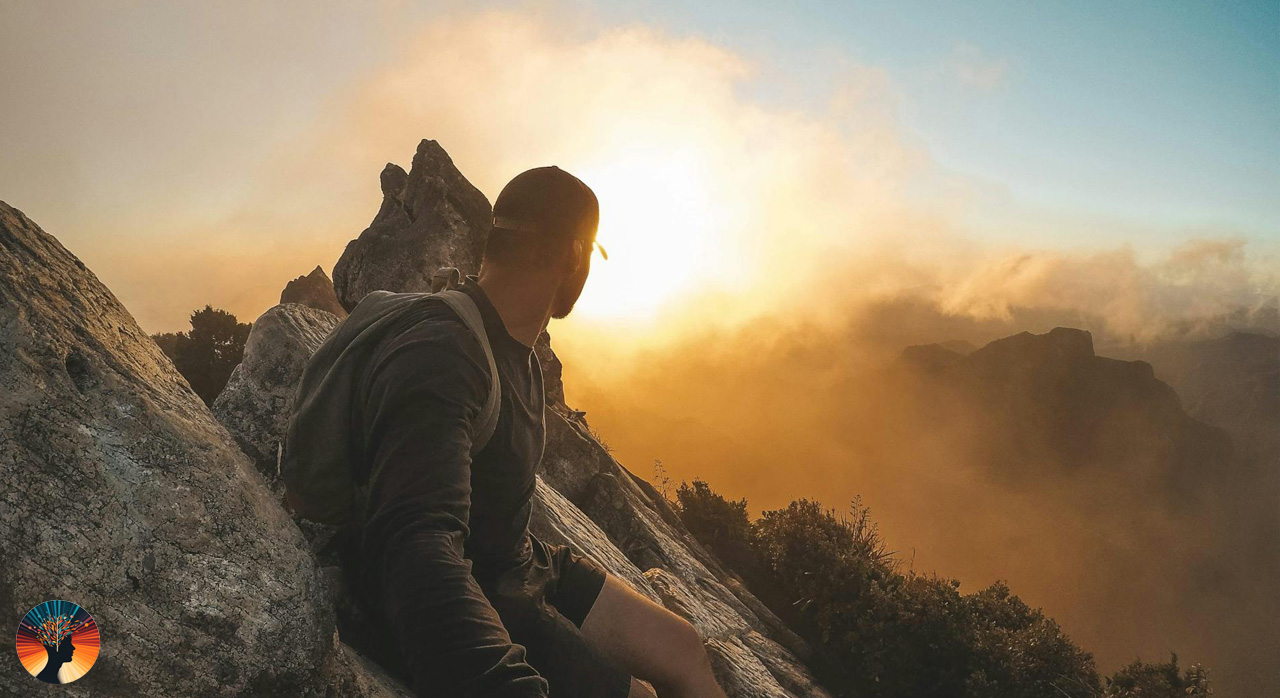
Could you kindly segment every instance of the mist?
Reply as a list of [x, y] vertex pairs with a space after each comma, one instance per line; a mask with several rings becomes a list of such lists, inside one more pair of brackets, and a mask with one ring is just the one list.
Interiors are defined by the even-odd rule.
[[[1278, 332], [1276, 248], [1255, 230], [1114, 219], [1091, 212], [1068, 214], [1019, 201], [1001, 183], [949, 170], [904, 123], [905, 99], [885, 69], [834, 53], [818, 66], [820, 93], [769, 101], [751, 95], [779, 85], [768, 64], [712, 41], [643, 24], [607, 26], [562, 7], [479, 11], [455, 6], [403, 23], [394, 2], [363, 18], [347, 17], [378, 49], [352, 55], [306, 7], [277, 10], [302, 49], [284, 51], [262, 27], [227, 42], [196, 42], [196, 73], [163, 72], [172, 37], [161, 26], [140, 58], [123, 51], [101, 58], [88, 38], [58, 50], [67, 64], [99, 67], [104, 78], [85, 89], [82, 69], [66, 93], [90, 95], [79, 109], [66, 109], [55, 131], [87, 133], [44, 160], [23, 149], [14, 182], [52, 183], [27, 213], [59, 232], [150, 332], [184, 329], [189, 312], [210, 302], [249, 321], [275, 303], [285, 282], [319, 264], [328, 269], [379, 208], [378, 174], [387, 161], [406, 165], [419, 138], [437, 139], [467, 177], [492, 199], [511, 176], [529, 167], [556, 163], [591, 184], [602, 202], [600, 238], [611, 257], [597, 266], [574, 315], [549, 329], [565, 365], [566, 394], [632, 472], [648, 478], [657, 460], [673, 480], [701, 477], [726, 496], [748, 498], [753, 514], [807, 496], [839, 510], [860, 494], [905, 566], [961, 579], [969, 590], [999, 579], [1054, 618], [1109, 671], [1135, 658], [1163, 662], [1170, 651], [1206, 664], [1232, 690], [1280, 685], [1275, 667], [1280, 565], [1249, 533], [1274, 525], [1277, 463], [1220, 464], [1232, 481], [1170, 492], [1156, 449], [1068, 468], [1046, 448], [1019, 460], [1008, 434], [965, 394], [901, 370], [904, 347], [939, 342], [974, 348], [1020, 332], [1044, 333], [1059, 325], [1089, 330], [1098, 355], [1136, 357], [1163, 340], [1214, 336], [1233, 328]], [[963, 45], [935, 76], [986, 96], [1004, 88], [1016, 69]], [[81, 119], [132, 121], [139, 112], [149, 115], [127, 140], [86, 128]], [[287, 65], [245, 93], [236, 91], [240, 75], [274, 64]], [[85, 13], [72, 37], [125, 31]], [[285, 85], [307, 87], [288, 104], [270, 101]], [[169, 115], [163, 107], [170, 84], [186, 108]]]
[[[1114, 263], [1125, 254], [1101, 253], [1092, 285], [1084, 280], [1088, 259], [1026, 259], [1002, 268], [1070, 269], [1081, 299], [1108, 298], [1106, 305], [1073, 304], [1058, 283], [1044, 283], [1042, 300], [1030, 294], [1039, 281], [1014, 288], [995, 283], [990, 269], [976, 272], [985, 298], [1018, 297], [999, 309], [985, 306], [958, 313], [955, 298], [913, 295], [845, 303], [841, 322], [806, 323], [791, 315], [765, 316], [733, 331], [712, 330], [666, 347], [644, 351], [622, 371], [591, 370], [590, 348], [566, 345], [566, 393], [623, 462], [644, 478], [702, 479], [730, 498], [747, 497], [753, 515], [803, 496], [842, 511], [859, 494], [905, 567], [960, 579], [970, 591], [1003, 579], [1031, 606], [1041, 606], [1109, 672], [1135, 659], [1164, 660], [1171, 653], [1212, 666], [1224, 691], [1246, 694], [1274, 685], [1275, 623], [1280, 616], [1280, 557], [1275, 548], [1280, 477], [1275, 462], [1241, 463], [1228, 445], [1194, 462], [1203, 471], [1180, 472], [1181, 452], [1200, 449], [1198, 437], [1170, 448], [1163, 442], [1187, 427], [1152, 427], [1146, 404], [1098, 404], [1066, 419], [1069, 430], [1083, 417], [1104, 421], [1088, 442], [1102, 445], [1083, 454], [1057, 453], [1053, 444], [1010, 432], [1026, 423], [1020, 415], [999, 415], [963, 391], [904, 369], [899, 356], [905, 346], [941, 342], [967, 350], [1019, 332], [1045, 333], [1057, 325], [1092, 329], [1099, 355], [1111, 349], [1134, 353], [1162, 337], [1214, 336], [1234, 323], [1275, 328], [1275, 305], [1221, 315], [1229, 298], [1248, 298], [1247, 283], [1218, 299], [1204, 315], [1162, 312], [1164, 300], [1191, 292], [1178, 284], [1201, 277], [1202, 269], [1167, 276], [1164, 270], [1189, 258], [1180, 253], [1149, 268]], [[1202, 424], [1206, 438], [1225, 444], [1226, 436]], [[1214, 267], [1223, 261], [1212, 254], [1202, 262]]]

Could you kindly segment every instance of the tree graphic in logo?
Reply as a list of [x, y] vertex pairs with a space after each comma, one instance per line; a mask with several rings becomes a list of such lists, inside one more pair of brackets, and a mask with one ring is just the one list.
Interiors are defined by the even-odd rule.
[[25, 669], [35, 677], [45, 682], [58, 684], [74, 682], [88, 672], [96, 660], [100, 647], [100, 637], [96, 623], [90, 614], [78, 605], [70, 602], [56, 600], [45, 602], [31, 609], [19, 624], [16, 642], [18, 656]]

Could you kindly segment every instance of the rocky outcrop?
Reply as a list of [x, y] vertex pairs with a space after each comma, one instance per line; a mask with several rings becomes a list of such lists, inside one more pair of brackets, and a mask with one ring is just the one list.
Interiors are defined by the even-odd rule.
[[[335, 642], [334, 621], [325, 586], [300, 534], [230, 436], [109, 290], [77, 258], [20, 212], [0, 202], [0, 469], [5, 483], [0, 502], [0, 607], [11, 620], [48, 598], [73, 600], [93, 612], [103, 634], [102, 650], [90, 675], [61, 689], [66, 695], [195, 696], [287, 695], [294, 696], [400, 696], [401, 689]], [[30, 695], [37, 685], [16, 661], [0, 662], [0, 695]]]
[[784, 658], [799, 674], [809, 675], [797, 657], [809, 654], [807, 646], [713, 557], [694, 540], [668, 502], [651, 485], [635, 477], [613, 458], [582, 421], [558, 412], [548, 413], [548, 438], [542, 477], [595, 522], [638, 569], [643, 569], [649, 586], [668, 608], [690, 620], [707, 638], [728, 642], [751, 633], [760, 635], [758, 647], [769, 646], [768, 655]]
[[395, 164], [388, 163], [381, 174], [382, 205], [370, 226], [348, 244], [333, 270], [334, 285], [341, 304], [349, 311], [372, 290], [429, 291], [431, 275], [442, 266], [455, 266], [465, 274], [477, 273], [492, 219], [490, 202], [458, 170], [444, 149], [436, 141], [424, 140], [418, 146], [409, 174]]
[[898, 367], [917, 379], [911, 388], [924, 420], [938, 424], [970, 424], [974, 432], [985, 435], [973, 443], [972, 461], [988, 464], [994, 474], [1014, 481], [1030, 477], [1036, 469], [1065, 474], [1086, 470], [1112, 472], [1152, 486], [1173, 505], [1187, 504], [1218, 492], [1233, 462], [1232, 448], [1225, 432], [1189, 417], [1172, 387], [1156, 378], [1151, 365], [1141, 361], [1124, 361], [1095, 355], [1090, 332], [1060, 327], [1041, 335], [1025, 332], [993, 342], [964, 356], [937, 345], [907, 348]]
[[[567, 543], [596, 560], [639, 591], [691, 621], [705, 637], [714, 667], [731, 696], [825, 696], [800, 658], [808, 652], [805, 644], [692, 538], [673, 509], [651, 486], [630, 474], [589, 431], [582, 415], [565, 404], [559, 361], [544, 334], [536, 348], [546, 379], [548, 398], [548, 441], [536, 494], [532, 530], [550, 542]], [[470, 274], [477, 269], [488, 227], [489, 204], [465, 179], [434, 141], [422, 141], [409, 174], [391, 164], [382, 172], [383, 204], [372, 226], [349, 244], [334, 274], [339, 297], [348, 309], [371, 290], [427, 291], [430, 274], [441, 266], [455, 266]], [[271, 407], [252, 418], [262, 424], [282, 424], [287, 418]], [[297, 352], [309, 344], [305, 341], [271, 342]], [[251, 338], [246, 350], [246, 366], [259, 345]], [[301, 374], [299, 362], [291, 362], [293, 381]], [[255, 334], [272, 312], [255, 323]], [[235, 431], [235, 421], [224, 420]]]
[[341, 320], [334, 314], [295, 303], [273, 306], [256, 320], [246, 342], [243, 361], [234, 370], [226, 386], [211, 406], [217, 419], [225, 425], [245, 454], [249, 456], [258, 470], [273, 484], [279, 481], [279, 465], [289, 413], [301, 374], [309, 357]]
[[288, 283], [281, 293], [280, 304], [295, 303], [336, 315], [340, 318], [346, 316], [347, 312], [338, 300], [333, 283], [319, 265], [307, 275], [298, 277]]

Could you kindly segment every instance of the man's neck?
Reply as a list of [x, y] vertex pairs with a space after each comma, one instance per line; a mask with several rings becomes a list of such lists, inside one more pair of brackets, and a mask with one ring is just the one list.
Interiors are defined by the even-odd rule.
[[531, 348], [549, 323], [555, 288], [549, 289], [541, 280], [507, 273], [493, 267], [484, 267], [477, 281], [500, 316], [507, 331], [513, 338]]

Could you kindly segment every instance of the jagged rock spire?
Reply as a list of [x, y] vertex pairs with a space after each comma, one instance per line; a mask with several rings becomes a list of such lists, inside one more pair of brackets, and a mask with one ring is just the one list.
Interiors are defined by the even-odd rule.
[[368, 293], [375, 290], [406, 291], [429, 291], [431, 275], [441, 266], [455, 266], [468, 275], [478, 270], [491, 222], [492, 208], [486, 197], [461, 174], [449, 156], [435, 140], [423, 140], [419, 145], [409, 173], [389, 162], [380, 175], [383, 198], [382, 205], [370, 226], [349, 243], [334, 268], [333, 279], [339, 301], [349, 311]]
[[319, 265], [308, 274], [298, 277], [288, 283], [281, 293], [280, 304], [294, 303], [334, 314], [340, 318], [345, 316], [347, 312], [338, 300], [333, 283]]

